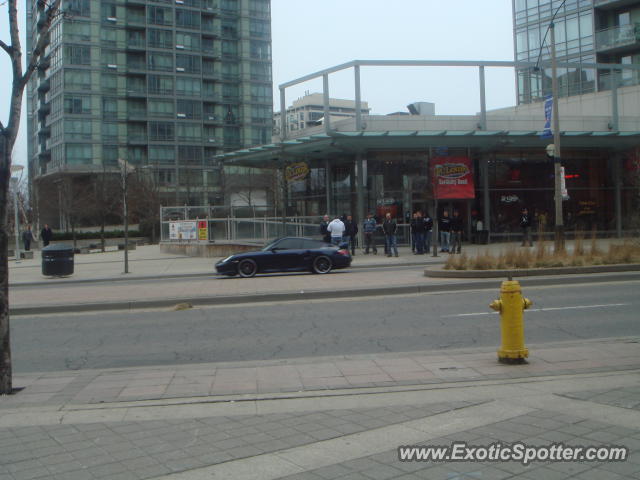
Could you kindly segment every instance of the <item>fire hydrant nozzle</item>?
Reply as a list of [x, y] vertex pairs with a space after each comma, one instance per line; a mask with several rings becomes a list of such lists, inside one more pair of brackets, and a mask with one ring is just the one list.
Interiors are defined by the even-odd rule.
[[524, 327], [523, 314], [524, 310], [530, 308], [532, 302], [528, 299], [522, 296], [521, 288], [519, 282], [510, 280], [502, 282], [500, 294], [500, 299], [494, 300], [489, 306], [500, 313], [501, 319], [501, 331], [502, 343], [498, 353], [498, 358], [501, 363], [525, 363], [525, 360], [528, 356], [528, 350], [524, 344]]

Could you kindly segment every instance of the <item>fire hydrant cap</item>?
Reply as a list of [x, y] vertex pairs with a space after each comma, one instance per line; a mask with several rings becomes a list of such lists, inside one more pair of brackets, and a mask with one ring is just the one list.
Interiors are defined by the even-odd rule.
[[503, 281], [501, 285], [501, 293], [514, 293], [521, 292], [521, 287], [518, 281], [512, 280], [510, 281]]

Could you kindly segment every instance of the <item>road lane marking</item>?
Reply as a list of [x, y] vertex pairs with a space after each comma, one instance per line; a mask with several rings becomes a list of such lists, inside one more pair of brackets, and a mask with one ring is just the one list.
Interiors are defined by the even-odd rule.
[[[536, 308], [525, 310], [528, 312], [543, 312], [561, 310], [583, 309], [596, 308], [604, 308], [611, 307], [628, 306], [632, 304], [626, 303], [619, 303], [617, 304], [609, 304], [587, 305], [572, 306], [558, 307]], [[474, 316], [487, 315], [494, 315], [500, 312], [492, 311], [494, 312], [479, 312], [459, 314], [445, 315], [441, 318], [458, 317]]]

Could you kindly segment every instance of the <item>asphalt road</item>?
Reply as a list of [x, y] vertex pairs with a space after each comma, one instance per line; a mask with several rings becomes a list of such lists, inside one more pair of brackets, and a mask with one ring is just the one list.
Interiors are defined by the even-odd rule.
[[[486, 306], [499, 293], [486, 290], [413, 295], [201, 308], [182, 311], [145, 311], [43, 316], [21, 316], [12, 318], [12, 347], [15, 372], [48, 371], [227, 361], [278, 359], [315, 356], [446, 349], [479, 346], [496, 346], [500, 343], [499, 317]], [[640, 335], [640, 281], [528, 288], [525, 293], [535, 304], [526, 314], [526, 342], [531, 343]]]

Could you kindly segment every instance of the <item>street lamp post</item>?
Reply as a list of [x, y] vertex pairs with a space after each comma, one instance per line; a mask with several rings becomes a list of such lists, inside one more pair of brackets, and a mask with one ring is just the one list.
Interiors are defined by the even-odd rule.
[[557, 72], [556, 45], [555, 44], [555, 27], [553, 21], [549, 25], [551, 37], [551, 57], [552, 75], [553, 119], [553, 129], [554, 147], [553, 151], [554, 169], [554, 182], [555, 224], [555, 251], [558, 252], [564, 251], [564, 235], [562, 181], [561, 152], [561, 141], [559, 123], [559, 98]]
[[[14, 213], [15, 217], [14, 221], [15, 239], [15, 259], [16, 263], [20, 262], [21, 254], [20, 256], [19, 229], [19, 219], [18, 198], [18, 194], [19, 178], [12, 178], [14, 185]], [[11, 165], [11, 173], [18, 172], [22, 172], [24, 167], [21, 165]]]
[[130, 166], [126, 160], [118, 159], [118, 163], [121, 168], [123, 199], [124, 230], [124, 272], [125, 274], [129, 273], [128, 252], [128, 211], [127, 180], [128, 174], [134, 170], [134, 167]]

